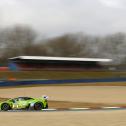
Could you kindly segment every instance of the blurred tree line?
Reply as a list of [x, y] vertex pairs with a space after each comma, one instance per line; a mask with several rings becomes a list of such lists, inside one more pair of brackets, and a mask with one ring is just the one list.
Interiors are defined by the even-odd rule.
[[126, 58], [126, 34], [124, 33], [119, 33], [103, 36], [97, 36], [89, 35], [82, 33], [70, 34], [66, 34], [61, 36], [50, 38], [46, 38], [46, 39], [39, 35], [35, 30], [30, 27], [26, 26], [23, 26], [19, 25], [21, 26], [16, 26], [5, 28], [0, 30], [0, 64], [6, 64], [8, 58], [18, 56], [24, 55], [33, 56], [51, 56], [72, 57], [84, 57], [105, 58], [111, 58], [114, 60], [113, 64], [125, 64]]

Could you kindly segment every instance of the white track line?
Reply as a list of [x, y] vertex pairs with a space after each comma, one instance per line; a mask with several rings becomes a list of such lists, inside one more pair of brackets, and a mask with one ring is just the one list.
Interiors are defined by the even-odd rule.
[[90, 108], [69, 108], [69, 110], [88, 110], [92, 108]]
[[122, 107], [120, 107], [102, 107], [102, 109], [118, 109]]
[[42, 111], [57, 111], [59, 109], [42, 109]]
[[[95, 110], [108, 110], [106, 109], [110, 110], [114, 110], [125, 109], [126, 111], [126, 107], [110, 107], [112, 106], [104, 107], [105, 106], [98, 108], [73, 108], [59, 109], [61, 108], [58, 109], [54, 108], [46, 109], [42, 109], [41, 111], [37, 111], [33, 110], [33, 112], [42, 112], [42, 111], [45, 112], [52, 112], [50, 111], [54, 112], [52, 111], [58, 111], [56, 112], [61, 111], [83, 111], [90, 110], [88, 111]], [[27, 110], [29, 111], [25, 110], [10, 110], [7, 112], [32, 112], [32, 109], [31, 111]], [[1, 112], [3, 112], [2, 110]]]

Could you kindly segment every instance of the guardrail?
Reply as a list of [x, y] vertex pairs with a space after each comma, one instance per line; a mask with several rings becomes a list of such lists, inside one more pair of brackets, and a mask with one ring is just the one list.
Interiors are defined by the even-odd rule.
[[22, 80], [8, 81], [0, 81], [0, 87], [9, 86], [19, 86], [28, 85], [43, 84], [60, 84], [58, 85], [63, 84], [67, 83], [65, 84], [69, 83], [67, 84], [71, 83], [75, 84], [80, 83], [89, 83], [104, 82], [126, 82], [126, 78], [110, 78], [106, 79], [74, 79], [60, 80]]

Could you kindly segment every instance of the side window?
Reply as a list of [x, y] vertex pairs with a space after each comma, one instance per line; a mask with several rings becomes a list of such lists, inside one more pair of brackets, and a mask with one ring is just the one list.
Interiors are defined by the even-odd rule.
[[27, 97], [25, 98], [23, 99], [25, 100], [31, 100], [32, 98]]
[[22, 101], [24, 99], [22, 98], [18, 98], [18, 101]]
[[9, 101], [15, 103], [17, 100], [16, 99], [12, 99]]

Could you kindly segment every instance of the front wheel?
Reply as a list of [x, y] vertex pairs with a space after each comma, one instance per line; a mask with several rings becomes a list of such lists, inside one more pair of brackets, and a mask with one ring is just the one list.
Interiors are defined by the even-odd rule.
[[7, 111], [11, 109], [10, 105], [7, 103], [3, 103], [1, 106], [1, 110], [3, 111]]

